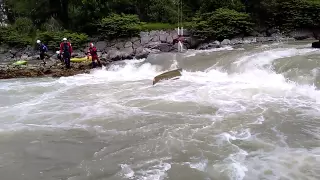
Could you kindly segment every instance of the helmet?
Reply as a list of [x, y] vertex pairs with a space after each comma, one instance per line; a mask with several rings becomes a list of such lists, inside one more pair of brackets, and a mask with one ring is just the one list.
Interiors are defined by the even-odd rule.
[[56, 51], [56, 54], [60, 54], [60, 51]]
[[89, 46], [92, 47], [95, 45], [92, 43], [90, 43]]
[[42, 42], [39, 40], [36, 41], [38, 45], [40, 43]]
[[63, 38], [63, 41], [67, 41], [67, 38]]

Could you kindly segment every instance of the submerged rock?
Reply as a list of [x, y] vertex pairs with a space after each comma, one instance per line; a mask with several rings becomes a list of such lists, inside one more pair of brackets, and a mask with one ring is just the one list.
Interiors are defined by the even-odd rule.
[[317, 42], [313, 42], [312, 45], [313, 48], [320, 48], [320, 40]]

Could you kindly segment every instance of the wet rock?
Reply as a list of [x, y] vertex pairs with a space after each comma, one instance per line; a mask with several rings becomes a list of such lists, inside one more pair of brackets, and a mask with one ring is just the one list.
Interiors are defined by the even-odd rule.
[[173, 42], [173, 37], [169, 35], [166, 37], [166, 42], [172, 44]]
[[257, 38], [255, 37], [244, 37], [243, 40], [244, 45], [245, 44], [256, 43], [257, 42]]
[[228, 39], [224, 39], [221, 43], [221, 45], [230, 45], [231, 43], [232, 42]]
[[235, 38], [230, 40], [230, 44], [233, 45], [243, 44], [243, 42], [242, 38]]
[[214, 41], [212, 42], [206, 43], [199, 46], [197, 49], [202, 50], [210, 49], [215, 48], [217, 48], [221, 47], [220, 42], [218, 41]]
[[312, 44], [312, 48], [320, 48], [320, 40], [317, 42], [313, 42]]
[[150, 38], [151, 39], [149, 35], [149, 32], [141, 32], [140, 35], [140, 41], [141, 45], [144, 45], [150, 42]]
[[159, 44], [154, 47], [153, 48], [153, 49], [157, 49], [161, 51], [162, 52], [170, 52], [172, 48], [172, 45], [171, 45], [167, 43], [161, 43]]
[[108, 57], [107, 55], [108, 59], [115, 61], [121, 60], [122, 57], [120, 51], [116, 49], [112, 49], [108, 51]]
[[130, 41], [129, 41], [125, 43], [124, 48], [128, 48], [133, 46], [133, 43]]
[[108, 44], [104, 41], [98, 41], [95, 45], [98, 50], [102, 51], [106, 49], [107, 45]]
[[124, 48], [125, 42], [121, 41], [119, 43], [118, 41], [115, 45], [116, 48], [119, 49], [123, 49]]
[[134, 51], [132, 47], [126, 47], [128, 48], [123, 48], [125, 49], [121, 50], [120, 55], [121, 53], [121, 59], [133, 59], [134, 55]]
[[159, 40], [161, 43], [166, 43], [167, 41], [167, 37], [170, 35], [166, 32], [162, 31], [160, 31]]
[[150, 53], [150, 51], [148, 51], [145, 49], [141, 47], [140, 47], [136, 49], [135, 54], [135, 58], [138, 59], [147, 58]]

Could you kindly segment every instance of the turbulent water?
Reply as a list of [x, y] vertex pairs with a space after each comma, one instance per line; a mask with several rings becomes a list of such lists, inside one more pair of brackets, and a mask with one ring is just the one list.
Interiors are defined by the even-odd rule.
[[[107, 68], [93, 71], [89, 74], [58, 78], [22, 79], [0, 80], [0, 172], [1, 180], [119, 180], [123, 179], [146, 180], [168, 179], [173, 180], [254, 180], [262, 179], [273, 180], [320, 180], [320, 50], [311, 48], [311, 43], [283, 43], [238, 47], [226, 47], [204, 51], [189, 50], [185, 53], [152, 55], [146, 59], [118, 62]], [[177, 80], [167, 80], [152, 86], [153, 77], [163, 72], [177, 68], [183, 68], [182, 77]]]

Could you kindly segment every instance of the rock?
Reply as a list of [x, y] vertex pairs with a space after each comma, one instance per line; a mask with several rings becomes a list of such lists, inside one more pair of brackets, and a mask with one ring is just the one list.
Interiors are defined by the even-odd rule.
[[121, 54], [120, 51], [116, 49], [111, 49], [113, 50], [108, 51], [108, 57], [107, 55], [108, 59], [109, 59], [113, 61], [121, 60], [122, 56], [121, 58]]
[[[233, 38], [235, 39], [231, 39], [229, 44], [235, 45], [242, 44], [243, 44], [243, 42], [242, 38]], [[222, 44], [222, 43], [221, 42], [221, 44]]]
[[106, 61], [108, 59], [108, 55], [109, 54], [103, 53], [100, 58], [102, 60]]
[[108, 44], [104, 41], [98, 41], [95, 45], [98, 50], [103, 51], [106, 49], [107, 45]]
[[121, 41], [119, 43], [118, 41], [115, 45], [115, 46], [119, 51], [119, 49], [123, 49], [125, 44], [125, 42]]
[[161, 31], [160, 32], [159, 39], [161, 43], [166, 43], [167, 41], [168, 36], [169, 38], [169, 34], [167, 32]]
[[136, 49], [135, 54], [135, 58], [138, 59], [147, 58], [150, 53], [150, 51], [148, 51], [141, 47], [140, 47]]
[[131, 41], [132, 43], [139, 42], [140, 45], [140, 38], [136, 37], [132, 37], [130, 41]]
[[151, 42], [146, 45], [144, 47], [148, 48], [153, 49], [157, 48], [159, 44], [162, 44], [159, 42]]
[[102, 56], [102, 52], [97, 51], [99, 52], [97, 52], [98, 57], [101, 57]]
[[133, 49], [136, 49], [143, 46], [142, 45], [140, 42], [140, 41], [137, 41], [133, 42], [133, 46], [132, 44]]
[[126, 47], [128, 48], [124, 48], [121, 52], [120, 55], [121, 53], [121, 58], [124, 59], [132, 59], [134, 56], [134, 51], [132, 47]]
[[173, 37], [172, 36], [168, 34], [168, 36], [166, 38], [166, 42], [172, 44], [173, 42]]
[[221, 45], [230, 45], [231, 43], [232, 42], [228, 39], [224, 39], [221, 43]]
[[219, 41], [213, 41], [215, 42], [211, 42], [200, 45], [197, 49], [202, 50], [210, 49], [215, 48], [219, 48], [220, 46], [221, 48], [220, 43]]
[[149, 36], [152, 37], [157, 36], [159, 33], [159, 31], [158, 31], [153, 30], [149, 32]]
[[129, 41], [125, 43], [124, 48], [128, 48], [133, 46], [132, 42], [130, 41]]
[[157, 35], [153, 37], [152, 37], [151, 41], [154, 42], [159, 42], [160, 41], [160, 37]]
[[243, 40], [244, 45], [245, 44], [256, 43], [257, 42], [257, 38], [255, 37], [244, 37]]
[[141, 45], [144, 45], [150, 42], [151, 37], [150, 37], [148, 32], [141, 32], [140, 35], [140, 41]]
[[312, 48], [320, 48], [320, 40], [317, 42], [313, 42], [312, 44]]
[[158, 44], [155, 48], [154, 46], [154, 49], [157, 49], [161, 51], [162, 52], [170, 52], [172, 48], [172, 45], [171, 45], [167, 43], [160, 43], [162, 44]]
[[178, 36], [177, 31], [173, 30], [174, 31], [170, 31], [169, 37], [170, 35], [172, 39], [174, 39], [178, 38]]

